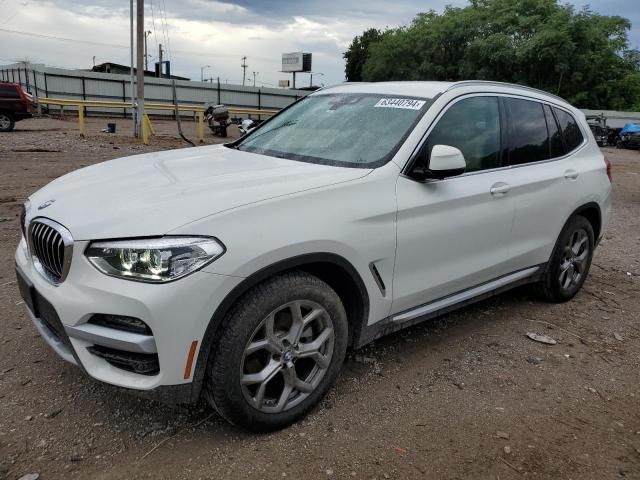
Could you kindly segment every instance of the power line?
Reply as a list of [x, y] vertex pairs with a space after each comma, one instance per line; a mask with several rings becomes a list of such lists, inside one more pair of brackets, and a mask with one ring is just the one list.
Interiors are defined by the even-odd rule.
[[50, 35], [40, 34], [29, 32], [25, 32], [13, 30], [2, 28], [0, 28], [0, 32], [2, 32], [38, 38], [48, 39], [61, 41], [74, 43], [78, 43], [97, 46], [101, 46], [115, 48], [124, 48], [128, 49], [131, 48], [127, 45], [109, 44], [98, 42], [86, 40], [73, 39], [69, 38]]
[[173, 58], [170, 38], [169, 33], [169, 28], [167, 20], [166, 7], [165, 0], [160, 0], [162, 5], [161, 12], [161, 14], [164, 18], [164, 26], [166, 33], [166, 42], [168, 54], [169, 59], [172, 61], [175, 60]]
[[157, 2], [159, 12], [161, 28], [163, 37], [163, 43], [165, 46], [168, 54], [168, 45], [166, 33], [166, 27], [162, 8], [162, 4], [161, 0], [158, 0], [158, 4]]
[[0, 23], [0, 25], [5, 25], [9, 23], [21, 13], [24, 11], [24, 7], [28, 6], [30, 0], [26, 0], [22, 5], [23, 8], [17, 8], [17, 10], [15, 14], [8, 19]]
[[[37, 38], [45, 39], [88, 45], [99, 46], [104, 47], [125, 49], [129, 50], [130, 46], [128, 45], [112, 44], [97, 42], [88, 40], [83, 40], [65, 37], [12, 30], [10, 29], [0, 28], [0, 32]], [[180, 49], [174, 51], [174, 53], [192, 56], [210, 57], [231, 58], [236, 59], [239, 54], [228, 54], [220, 53], [214, 54], [206, 52], [185, 50]], [[272, 58], [253, 56], [251, 57], [262, 61], [273, 62]]]
[[152, 22], [154, 35], [154, 39], [156, 46], [155, 52], [156, 51], [158, 51], [158, 43], [157, 32], [156, 28], [154, 11], [153, 4], [153, 0], [150, 0], [150, 4], [152, 17]]

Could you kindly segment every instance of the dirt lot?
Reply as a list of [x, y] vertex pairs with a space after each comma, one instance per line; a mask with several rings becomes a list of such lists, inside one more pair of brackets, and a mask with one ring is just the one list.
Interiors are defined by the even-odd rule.
[[[28, 473], [38, 473], [43, 480], [59, 478], [189, 478], [367, 478], [509, 479], [514, 478], [581, 479], [640, 478], [640, 175], [640, 153], [606, 149], [615, 169], [614, 213], [606, 238], [597, 250], [590, 277], [575, 301], [561, 305], [542, 304], [526, 287], [381, 340], [349, 357], [336, 388], [306, 420], [286, 430], [268, 435], [249, 435], [228, 425], [203, 404], [191, 409], [174, 408], [117, 393], [83, 376], [77, 368], [64, 362], [40, 339], [24, 311], [14, 280], [13, 253], [19, 239], [19, 208], [26, 196], [60, 174], [92, 163], [148, 150], [179, 147], [182, 143], [166, 135], [153, 140], [153, 147], [134, 145], [125, 135], [131, 121], [119, 120], [117, 137], [99, 133], [106, 119], [90, 119], [88, 139], [78, 140], [73, 121], [36, 120], [19, 123], [17, 132], [0, 136], [0, 435], [0, 478], [17, 479]], [[525, 337], [526, 332], [541, 332], [559, 341], [554, 347], [537, 344]], [[159, 131], [172, 135], [176, 127], [169, 123], [156, 125]], [[195, 137], [194, 125], [190, 124], [186, 135]]]

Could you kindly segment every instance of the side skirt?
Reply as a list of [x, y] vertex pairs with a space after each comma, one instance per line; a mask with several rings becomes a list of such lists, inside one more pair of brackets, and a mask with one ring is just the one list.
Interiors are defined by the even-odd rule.
[[396, 314], [390, 316], [371, 325], [366, 326], [362, 329], [361, 334], [356, 343], [355, 348], [359, 348], [377, 339], [397, 331], [437, 317], [464, 307], [499, 294], [519, 286], [537, 282], [541, 280], [546, 268], [546, 263], [515, 272], [478, 285]]

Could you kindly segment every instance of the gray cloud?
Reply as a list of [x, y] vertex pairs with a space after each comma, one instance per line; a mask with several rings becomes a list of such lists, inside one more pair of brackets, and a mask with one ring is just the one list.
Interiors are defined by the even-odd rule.
[[[353, 37], [369, 27], [382, 28], [408, 24], [417, 13], [431, 10], [442, 11], [445, 5], [463, 6], [469, 3], [465, 0], [326, 0], [319, 1], [260, 0], [146, 0], [146, 28], [156, 31], [150, 38], [150, 49], [155, 55], [157, 42], [166, 45], [170, 39], [174, 72], [199, 79], [201, 65], [211, 64], [210, 74], [237, 82], [241, 81], [240, 56], [249, 56], [250, 71], [260, 71], [259, 80], [272, 84], [287, 76], [278, 72], [281, 52], [301, 50], [314, 52], [314, 70], [325, 74], [322, 80], [327, 83], [341, 82], [344, 76], [342, 54]], [[128, 2], [114, 2], [110, 0], [31, 0], [27, 8], [19, 8], [0, 20], [0, 28], [102, 42], [112, 47], [30, 38], [0, 31], [0, 60], [29, 57], [39, 62], [71, 68], [87, 68], [94, 54], [99, 62], [108, 60], [128, 63]], [[574, 0], [578, 9], [589, 3], [591, 9], [601, 14], [626, 16], [634, 23], [629, 36], [633, 46], [640, 46], [640, 11], [637, 7], [638, 0]], [[169, 38], [163, 33], [160, 8], [166, 6]], [[6, 6], [19, 6], [21, 0], [1, 0]]]

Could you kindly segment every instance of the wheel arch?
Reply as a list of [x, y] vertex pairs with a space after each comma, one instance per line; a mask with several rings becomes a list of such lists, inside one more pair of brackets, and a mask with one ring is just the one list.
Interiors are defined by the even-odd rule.
[[601, 209], [598, 203], [594, 202], [588, 202], [574, 210], [567, 220], [568, 221], [575, 216], [580, 215], [586, 218], [590, 223], [594, 231], [594, 240], [597, 245], [602, 229], [602, 216]]
[[318, 277], [334, 289], [344, 304], [349, 324], [349, 346], [355, 345], [368, 318], [369, 312], [369, 295], [361, 276], [352, 264], [344, 258], [332, 253], [325, 252], [319, 253], [304, 254], [280, 261], [259, 270], [245, 279], [230, 292], [219, 305], [212, 316], [201, 342], [192, 379], [191, 401], [195, 401], [199, 398], [203, 383], [210, 352], [215, 346], [218, 331], [224, 327], [224, 321], [229, 311], [240, 298], [252, 288], [270, 277], [295, 270], [301, 270]]

